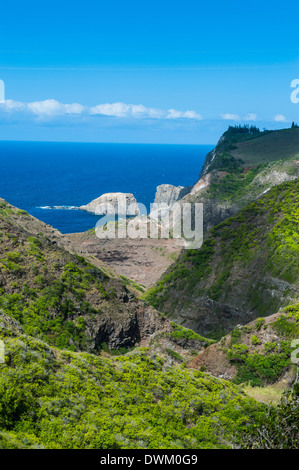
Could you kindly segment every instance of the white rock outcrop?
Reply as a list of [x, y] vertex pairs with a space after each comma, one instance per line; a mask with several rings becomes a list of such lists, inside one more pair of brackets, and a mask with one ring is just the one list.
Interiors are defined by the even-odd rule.
[[203, 189], [207, 188], [210, 184], [211, 180], [211, 174], [209, 173], [207, 174], [198, 180], [198, 181], [193, 187], [190, 193], [192, 195], [194, 195]]
[[157, 185], [154, 203], [155, 204], [165, 204], [165, 205], [170, 207], [174, 205], [174, 203], [183, 197], [190, 192], [191, 187], [175, 186], [174, 186], [170, 184], [163, 184], [158, 186]]
[[163, 222], [166, 227], [172, 227], [176, 219], [180, 217], [175, 210], [174, 211], [176, 202], [183, 198], [185, 195], [189, 194], [192, 187], [175, 186], [170, 184], [162, 184], [157, 187], [156, 192], [155, 199], [151, 209], [150, 215], [150, 219]]
[[136, 216], [140, 215], [140, 210], [137, 202], [133, 194], [129, 193], [122, 193], [119, 192], [115, 193], [106, 193], [95, 199], [86, 205], [80, 206], [80, 209], [93, 213], [97, 215], [123, 215]]

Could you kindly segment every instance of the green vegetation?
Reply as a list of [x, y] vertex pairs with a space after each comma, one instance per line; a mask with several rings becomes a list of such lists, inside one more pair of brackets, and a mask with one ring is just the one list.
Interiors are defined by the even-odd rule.
[[265, 325], [265, 319], [263, 318], [258, 318], [256, 322], [256, 327], [258, 331], [262, 328], [263, 325]]
[[[166, 290], [168, 285], [175, 285], [179, 289], [183, 289], [186, 285], [188, 292], [192, 291], [192, 289], [203, 277], [205, 275], [210, 273], [210, 268], [209, 263], [214, 253], [215, 240], [207, 240], [200, 250], [189, 250], [173, 265], [156, 285], [147, 291], [143, 298], [153, 305], [156, 308], [162, 309], [163, 304], [169, 297]], [[193, 266], [196, 266], [196, 270], [192, 272], [187, 266], [187, 262], [191, 262]]]
[[178, 361], [182, 363], [183, 361], [184, 363], [184, 359], [180, 354], [173, 350], [169, 348], [166, 348], [165, 351], [173, 358]]
[[105, 341], [100, 345], [101, 350], [107, 353], [112, 356], [118, 356], [127, 354], [127, 353], [132, 351], [136, 348], [127, 348], [123, 347], [116, 349], [110, 349]]
[[179, 367], [165, 368], [162, 359], [142, 347], [125, 356], [109, 357], [99, 357], [86, 353], [77, 353], [55, 349], [26, 335], [17, 336], [14, 330], [1, 329], [1, 337], [5, 342], [5, 364], [0, 364], [1, 373], [0, 378], [0, 447], [93, 448], [108, 449], [135, 448], [221, 448], [230, 446], [230, 435], [245, 426], [248, 414], [260, 412], [255, 402], [245, 397], [236, 386], [216, 379], [200, 372]]
[[287, 382], [282, 380], [274, 384], [262, 386], [263, 387], [253, 386], [250, 384], [243, 385], [242, 388], [246, 394], [257, 401], [262, 403], [271, 404], [275, 405], [279, 403], [282, 397], [284, 392], [289, 388]]
[[[246, 311], [251, 311], [257, 316], [264, 316], [274, 313], [297, 297], [299, 293], [297, 287], [299, 275], [299, 179], [282, 184], [271, 189], [268, 193], [239, 212], [237, 216], [230, 218], [213, 228], [199, 250], [184, 251], [179, 258], [168, 270], [158, 283], [145, 294], [144, 298], [156, 308], [175, 318], [184, 307], [184, 303], [188, 300], [188, 309], [192, 308], [194, 301], [194, 309], [198, 310], [198, 299], [208, 294], [210, 299], [226, 305], [236, 304], [241, 291], [240, 307], [244, 312], [243, 322], [246, 318]], [[221, 324], [220, 318], [218, 329], [222, 332], [236, 326], [229, 322]], [[210, 337], [217, 337], [216, 332], [199, 328], [195, 331]], [[211, 304], [211, 313], [217, 313], [217, 304]]]
[[[95, 309], [86, 299], [86, 294], [93, 289], [97, 289], [102, 299], [108, 295], [103, 286], [90, 274], [72, 262], [66, 264], [60, 277], [50, 282], [48, 278], [39, 275], [34, 278], [35, 287], [31, 288], [25, 283], [21, 292], [9, 294], [3, 294], [0, 298], [0, 307], [4, 314], [11, 316], [20, 322], [25, 333], [41, 339], [59, 347], [75, 350], [87, 349], [88, 338], [85, 333], [87, 317], [91, 323], [95, 315], [101, 313], [101, 309]], [[19, 276], [20, 272], [14, 268], [14, 274]], [[2, 264], [6, 266], [6, 262], [2, 260]]]
[[259, 338], [255, 335], [254, 334], [251, 338], [251, 342], [253, 345], [257, 345], [261, 344], [261, 342]]
[[238, 343], [240, 340], [242, 336], [241, 330], [239, 328], [235, 328], [231, 333], [230, 346], [234, 346], [233, 345]]
[[131, 286], [141, 292], [145, 292], [145, 287], [132, 280], [122, 275], [120, 275], [120, 277], [123, 281], [123, 285], [126, 286]]
[[287, 315], [285, 316], [280, 316], [273, 325], [275, 330], [277, 334], [286, 338], [290, 340], [295, 339], [299, 337], [299, 304], [287, 307], [284, 311]]
[[229, 173], [222, 177], [219, 176], [219, 174], [214, 175], [210, 186], [207, 192], [207, 197], [221, 201], [225, 201], [231, 199], [232, 197], [237, 200], [247, 195], [251, 187], [250, 185], [254, 179], [265, 166], [260, 165], [245, 171], [242, 166], [237, 166], [233, 172], [231, 168], [227, 167], [225, 171], [229, 171]]
[[203, 343], [204, 348], [205, 347], [213, 343], [214, 343], [214, 341], [207, 338], [205, 338], [199, 335], [192, 330], [183, 327], [172, 322], [171, 323], [171, 324], [174, 328], [172, 332], [167, 334], [169, 337], [174, 340], [184, 340], [187, 342], [190, 340], [195, 340]]
[[279, 404], [275, 406], [271, 404], [265, 409], [265, 413], [258, 416], [255, 414], [246, 430], [242, 432], [238, 433], [238, 445], [243, 448], [252, 449], [299, 449], [299, 398], [298, 389], [291, 391], [285, 392]]
[[[263, 332], [262, 325], [265, 325], [265, 320], [262, 318], [256, 320], [255, 324], [250, 332], [246, 327], [233, 331], [228, 346], [226, 344], [223, 348], [230, 363], [236, 367], [237, 371], [234, 382], [239, 384], [244, 383], [249, 383], [253, 386], [261, 386], [278, 382], [285, 372], [291, 368], [292, 340], [298, 338], [299, 332], [299, 304], [288, 307], [280, 314], [278, 318], [267, 324], [267, 338], [273, 338], [273, 340], [265, 342], [263, 339]], [[257, 345], [259, 348], [258, 353], [256, 349]], [[252, 330], [256, 333], [251, 335]]]
[[22, 275], [24, 272], [24, 270], [21, 265], [16, 262], [21, 260], [21, 257], [19, 253], [12, 253], [8, 252], [6, 258], [2, 258], [0, 261], [4, 268], [6, 270], [12, 274], [18, 277]]
[[295, 127], [276, 131], [267, 131], [256, 137], [258, 138], [248, 139], [245, 144], [240, 141], [236, 144], [236, 148], [231, 151], [232, 156], [237, 159], [242, 159], [245, 166], [251, 166], [287, 159], [298, 158], [299, 129]]
[[290, 128], [276, 131], [270, 131], [266, 130], [262, 132], [255, 126], [248, 126], [229, 126], [228, 130], [223, 134], [214, 151], [210, 153], [203, 167], [201, 174], [202, 176], [208, 170], [209, 172], [213, 170], [235, 172], [236, 170], [240, 172], [247, 168], [251, 168], [280, 160], [290, 159], [298, 157], [299, 128], [295, 125]]
[[227, 355], [232, 364], [236, 364], [238, 371], [234, 381], [234, 382], [240, 384], [245, 382], [249, 382], [253, 385], [258, 386], [269, 383], [273, 383], [277, 381], [287, 369], [290, 365], [291, 349], [287, 343], [281, 342], [277, 351], [273, 353], [267, 351], [267, 353], [249, 353], [247, 346], [243, 345], [234, 345], [231, 350], [228, 351]]
[[[298, 448], [298, 383], [291, 394], [284, 395], [278, 407], [261, 405], [242, 392], [247, 388], [253, 397], [263, 392], [269, 393], [292, 372], [292, 341], [299, 337], [299, 304], [284, 307], [298, 301], [299, 257], [299, 179], [270, 189], [263, 186], [270, 173], [279, 169], [294, 178], [298, 173], [295, 161], [290, 163], [290, 158], [298, 158], [298, 128], [294, 122], [291, 129], [277, 132], [261, 131], [254, 126], [230, 127], [207, 160], [204, 168], [212, 172], [211, 183], [205, 194], [211, 204], [244, 206], [250, 194], [252, 200], [266, 189], [267, 193], [210, 231], [201, 249], [183, 251], [156, 285], [142, 296], [145, 300], [174, 319], [193, 327], [195, 331], [173, 322], [165, 324], [150, 340], [150, 348], [137, 348], [143, 321], [164, 322], [158, 313], [146, 307], [146, 319], [142, 315], [143, 306], [127, 288], [144, 292], [144, 288], [128, 278], [114, 279], [79, 256], [72, 255], [60, 246], [59, 235], [44, 233], [26, 212], [0, 201], [0, 338], [5, 344], [5, 361], [0, 367], [0, 448], [197, 449], [242, 447], [249, 448]], [[209, 361], [199, 365], [200, 370], [189, 369], [187, 365], [202, 349], [211, 346], [209, 360], [222, 360], [234, 377], [230, 383], [209, 375]], [[265, 320], [265, 316], [282, 309], [281, 313]], [[243, 327], [239, 324], [251, 320], [254, 316], [257, 320]], [[222, 339], [217, 345], [205, 336]], [[93, 236], [95, 231], [90, 231], [84, 236]]]
[[[57, 244], [52, 242], [42, 233], [38, 233], [37, 228], [41, 229], [39, 222], [33, 220], [30, 216], [18, 213], [17, 209], [4, 202], [0, 201], [0, 231], [1, 235], [0, 254], [0, 312], [18, 321], [25, 333], [57, 347], [75, 351], [82, 350], [90, 351], [100, 346], [95, 342], [97, 327], [103, 317], [109, 318], [113, 315], [115, 322], [119, 321], [119, 315], [114, 312], [124, 312], [123, 301], [117, 298], [121, 292], [121, 299], [125, 297], [126, 291], [120, 280], [113, 280], [101, 270], [90, 264], [83, 257], [72, 255]], [[19, 224], [21, 215], [26, 224], [26, 230]], [[35, 235], [30, 235], [27, 228], [33, 225]], [[130, 294], [130, 298], [134, 301], [134, 295]], [[129, 314], [129, 307], [124, 315]]]

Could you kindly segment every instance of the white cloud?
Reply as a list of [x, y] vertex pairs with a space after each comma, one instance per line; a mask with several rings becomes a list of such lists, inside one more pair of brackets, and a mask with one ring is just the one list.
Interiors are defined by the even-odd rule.
[[50, 99], [44, 101], [28, 103], [27, 106], [27, 110], [37, 115], [48, 115], [46, 116], [52, 115], [63, 114], [65, 110], [63, 105], [55, 100]]
[[181, 111], [173, 109], [166, 111], [159, 109], [146, 107], [143, 105], [126, 104], [121, 102], [111, 103], [101, 104], [90, 108], [90, 114], [95, 115], [99, 114], [102, 115], [120, 117], [148, 118], [157, 119], [193, 119], [197, 120], [202, 119], [201, 115], [192, 110], [185, 111]]
[[138, 105], [122, 103], [123, 102], [112, 103], [100, 104], [89, 109], [90, 115], [101, 115], [119, 117], [123, 117], [144, 118], [148, 117], [153, 118], [163, 118], [163, 111], [158, 109], [145, 107], [145, 106], [140, 104]]
[[241, 116], [237, 114], [226, 113], [221, 115], [222, 119], [226, 120], [239, 121], [254, 121], [258, 120], [258, 115], [254, 113], [249, 113], [243, 116]]
[[221, 115], [222, 119], [226, 120], [230, 120], [237, 121], [241, 120], [240, 116], [236, 114], [235, 114], [226, 113]]
[[20, 111], [21, 111], [25, 110], [26, 106], [24, 103], [12, 100], [6, 100], [0, 105], [0, 109], [7, 112]]
[[82, 105], [77, 103], [72, 103], [74, 104], [68, 104], [64, 105], [67, 114], [82, 114], [85, 109], [86, 108]]
[[154, 108], [149, 108], [142, 105], [130, 105], [133, 116], [140, 117], [146, 117], [155, 118], [160, 119], [158, 118], [163, 118], [164, 112], [161, 110]]
[[183, 113], [174, 109], [170, 109], [168, 112], [167, 118], [169, 119], [173, 119], [182, 118], [182, 115]]
[[168, 111], [168, 115], [165, 117], [168, 119], [190, 119], [201, 120], [202, 118], [202, 116], [194, 111], [186, 111], [184, 112], [173, 109], [169, 109]]
[[253, 113], [249, 113], [243, 117], [243, 120], [246, 121], [256, 121], [258, 119], [258, 115]]
[[0, 111], [10, 113], [17, 112], [30, 114], [35, 116], [40, 119], [44, 118], [49, 119], [56, 116], [76, 115], [95, 116], [99, 115], [104, 116], [120, 118], [126, 118], [143, 119], [147, 118], [154, 119], [183, 119], [198, 120], [203, 119], [201, 115], [193, 110], [181, 111], [173, 109], [165, 110], [155, 108], [147, 107], [141, 104], [128, 104], [121, 102], [99, 104], [95, 106], [89, 107], [84, 106], [78, 103], [68, 104], [64, 104], [54, 99], [48, 99], [48, 100], [25, 103], [7, 99], [4, 103], [0, 103]]
[[48, 100], [43, 101], [27, 103], [27, 110], [39, 116], [51, 116], [69, 114], [81, 114], [85, 108], [83, 106], [77, 103], [69, 104], [63, 104], [53, 99]]
[[197, 112], [190, 110], [192, 111], [188, 111], [184, 112], [183, 117], [183, 118], [192, 119], [201, 120], [203, 119], [202, 115], [198, 114], [200, 113], [195, 113]]
[[63, 104], [53, 99], [48, 99], [50, 100], [39, 101], [28, 103], [24, 103], [12, 100], [7, 100], [2, 104], [0, 106], [0, 110], [8, 112], [27, 112], [32, 113], [37, 116], [54, 116], [68, 114], [81, 114], [84, 110], [84, 106], [77, 103], [69, 104]]
[[120, 103], [112, 103], [100, 104], [96, 106], [90, 108], [90, 114], [95, 115], [99, 114], [100, 115], [112, 116], [119, 117], [124, 117], [128, 115], [129, 110], [129, 106], [123, 103], [119, 102]]
[[275, 115], [273, 119], [277, 122], [287, 122], [287, 118], [283, 115], [282, 114], [279, 114]]

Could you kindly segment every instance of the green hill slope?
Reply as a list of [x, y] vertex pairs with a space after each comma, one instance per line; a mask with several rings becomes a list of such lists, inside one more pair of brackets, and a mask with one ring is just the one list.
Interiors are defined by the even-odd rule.
[[136, 448], [177, 449], [219, 448], [230, 447], [234, 435], [244, 428], [249, 415], [254, 415], [260, 408], [257, 403], [245, 396], [239, 388], [228, 382], [214, 378], [207, 374], [177, 366], [165, 367], [163, 360], [146, 348], [140, 348], [126, 355], [113, 358], [69, 351], [60, 350], [20, 332], [18, 325], [8, 317], [1, 320], [0, 337], [5, 342], [5, 363], [0, 365], [0, 448], [26, 448], [30, 447], [57, 448], [132, 449]]
[[179, 258], [170, 268], [154, 288], [150, 289], [145, 297], [153, 306], [166, 313], [169, 318], [206, 336], [218, 338], [238, 324], [245, 324], [257, 317], [269, 315], [276, 312], [282, 307], [295, 302], [299, 297], [299, 179], [274, 187], [266, 194], [240, 211], [238, 215], [228, 219], [212, 229], [200, 250], [183, 250]]
[[201, 172], [199, 181], [195, 184], [190, 193], [178, 202], [203, 203], [204, 231], [208, 232], [211, 228], [232, 216], [275, 186], [284, 182], [292, 181], [299, 177], [299, 128], [286, 129], [278, 131], [267, 131], [261, 132], [255, 127], [238, 126], [229, 128], [221, 137], [215, 148], [207, 155]]
[[17, 209], [1, 199], [0, 204], [0, 313], [10, 316], [19, 322], [24, 332], [58, 347], [74, 350], [98, 351], [104, 343], [109, 349], [130, 348], [145, 341], [156, 331], [164, 328], [167, 323], [159, 313], [145, 305], [130, 292], [121, 280], [110, 276], [102, 270], [87, 262], [84, 258], [71, 254], [64, 248], [61, 234], [57, 231], [30, 216], [25, 212]]
[[299, 128], [295, 128], [291, 129], [286, 129], [264, 133], [259, 137], [243, 142], [236, 143], [237, 148], [232, 150], [231, 152], [234, 158], [243, 160], [245, 166], [261, 164], [284, 159], [299, 158]]
[[214, 376], [229, 379], [239, 384], [249, 382], [253, 386], [267, 386], [278, 383], [284, 378], [284, 388], [289, 387], [296, 375], [296, 366], [292, 362], [291, 357], [293, 340], [297, 339], [299, 335], [299, 304], [287, 307], [283, 311], [264, 318], [260, 318], [243, 326], [238, 326], [228, 335], [224, 337], [217, 343], [210, 346], [189, 363], [189, 367], [199, 369], [203, 368]]
[[[0, 448], [94, 448], [99, 449], [164, 448], [185, 449], [230, 447], [235, 436], [246, 424], [247, 420], [261, 410], [258, 404], [246, 396], [237, 386], [198, 371], [186, 369], [186, 361], [212, 342], [189, 330], [170, 323], [159, 313], [134, 296], [119, 279], [110, 276], [81, 257], [72, 254], [63, 247], [64, 242], [57, 231], [1, 200], [0, 211], [0, 351], [5, 350], [0, 362]], [[153, 348], [136, 348], [124, 356], [116, 355], [128, 348], [151, 343]], [[187, 349], [194, 348], [191, 355]]]
[[213, 170], [224, 171], [231, 171], [239, 167], [252, 167], [280, 160], [299, 158], [299, 128], [292, 128], [273, 131], [267, 131], [261, 132], [256, 127], [236, 126], [237, 127], [230, 126], [220, 139], [214, 150], [208, 154], [201, 173], [201, 176]]

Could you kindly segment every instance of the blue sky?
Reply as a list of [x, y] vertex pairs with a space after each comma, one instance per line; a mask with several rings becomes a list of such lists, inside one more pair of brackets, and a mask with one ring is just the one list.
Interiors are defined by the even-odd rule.
[[1, 4], [0, 53], [0, 77], [5, 83], [5, 103], [0, 103], [0, 139], [19, 140], [45, 140], [214, 144], [229, 124], [249, 123], [268, 128], [288, 127], [292, 121], [299, 121], [299, 105], [291, 102], [291, 82], [299, 77], [298, 0], [285, 3], [275, 0], [243, 2], [231, 1], [200, 2], [195, 0], [138, 2], [134, 1], [54, 1], [46, 4], [34, 1]]

